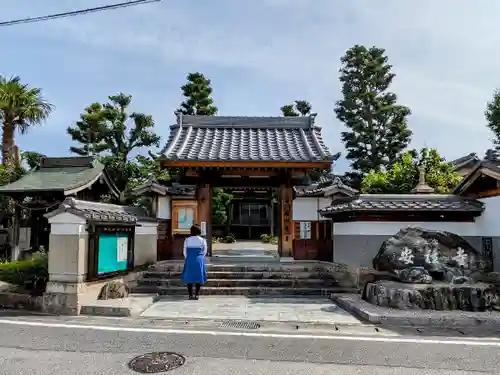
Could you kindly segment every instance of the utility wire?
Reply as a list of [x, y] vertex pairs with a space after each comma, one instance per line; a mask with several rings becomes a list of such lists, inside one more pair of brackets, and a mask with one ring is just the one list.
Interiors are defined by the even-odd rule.
[[0, 22], [0, 27], [12, 26], [13, 25], [29, 23], [38, 22], [81, 15], [110, 10], [144, 4], [163, 1], [161, 0], [134, 0], [130, 1], [97, 7], [78, 10], [48, 15], [44, 16], [32, 17], [7, 21]]

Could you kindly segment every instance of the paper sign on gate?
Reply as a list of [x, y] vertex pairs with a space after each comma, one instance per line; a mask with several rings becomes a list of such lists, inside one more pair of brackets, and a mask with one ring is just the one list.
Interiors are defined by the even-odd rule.
[[311, 239], [311, 222], [300, 222], [300, 238], [303, 239]]
[[118, 238], [117, 239], [117, 262], [126, 262], [128, 259], [128, 238], [126, 237], [120, 237]]
[[207, 228], [207, 223], [204, 221], [202, 221], [200, 227], [201, 231], [201, 235], [203, 236], [206, 236]]

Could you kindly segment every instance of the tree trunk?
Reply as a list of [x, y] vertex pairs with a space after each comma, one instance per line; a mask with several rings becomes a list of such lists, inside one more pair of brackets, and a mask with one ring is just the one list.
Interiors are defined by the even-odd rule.
[[14, 131], [12, 123], [9, 121], [4, 121], [2, 129], [3, 130], [2, 139], [2, 162], [4, 166], [12, 166], [14, 162], [13, 154], [14, 150], [13, 151], [14, 141]]

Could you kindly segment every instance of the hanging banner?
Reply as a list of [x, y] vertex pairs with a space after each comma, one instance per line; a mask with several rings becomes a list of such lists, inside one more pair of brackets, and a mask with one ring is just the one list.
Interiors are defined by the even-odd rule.
[[311, 222], [300, 222], [300, 239], [311, 239]]

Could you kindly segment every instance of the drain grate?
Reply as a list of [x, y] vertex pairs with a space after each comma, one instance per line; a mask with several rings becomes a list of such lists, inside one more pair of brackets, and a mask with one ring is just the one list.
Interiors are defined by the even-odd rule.
[[225, 320], [220, 323], [220, 328], [225, 328], [246, 329], [250, 329], [255, 330], [260, 328], [260, 326], [259, 322], [253, 321], [231, 320]]
[[157, 373], [169, 371], [180, 367], [185, 364], [186, 358], [179, 354], [171, 352], [155, 352], [146, 354], [133, 358], [129, 363], [129, 368], [134, 371], [141, 373]]

